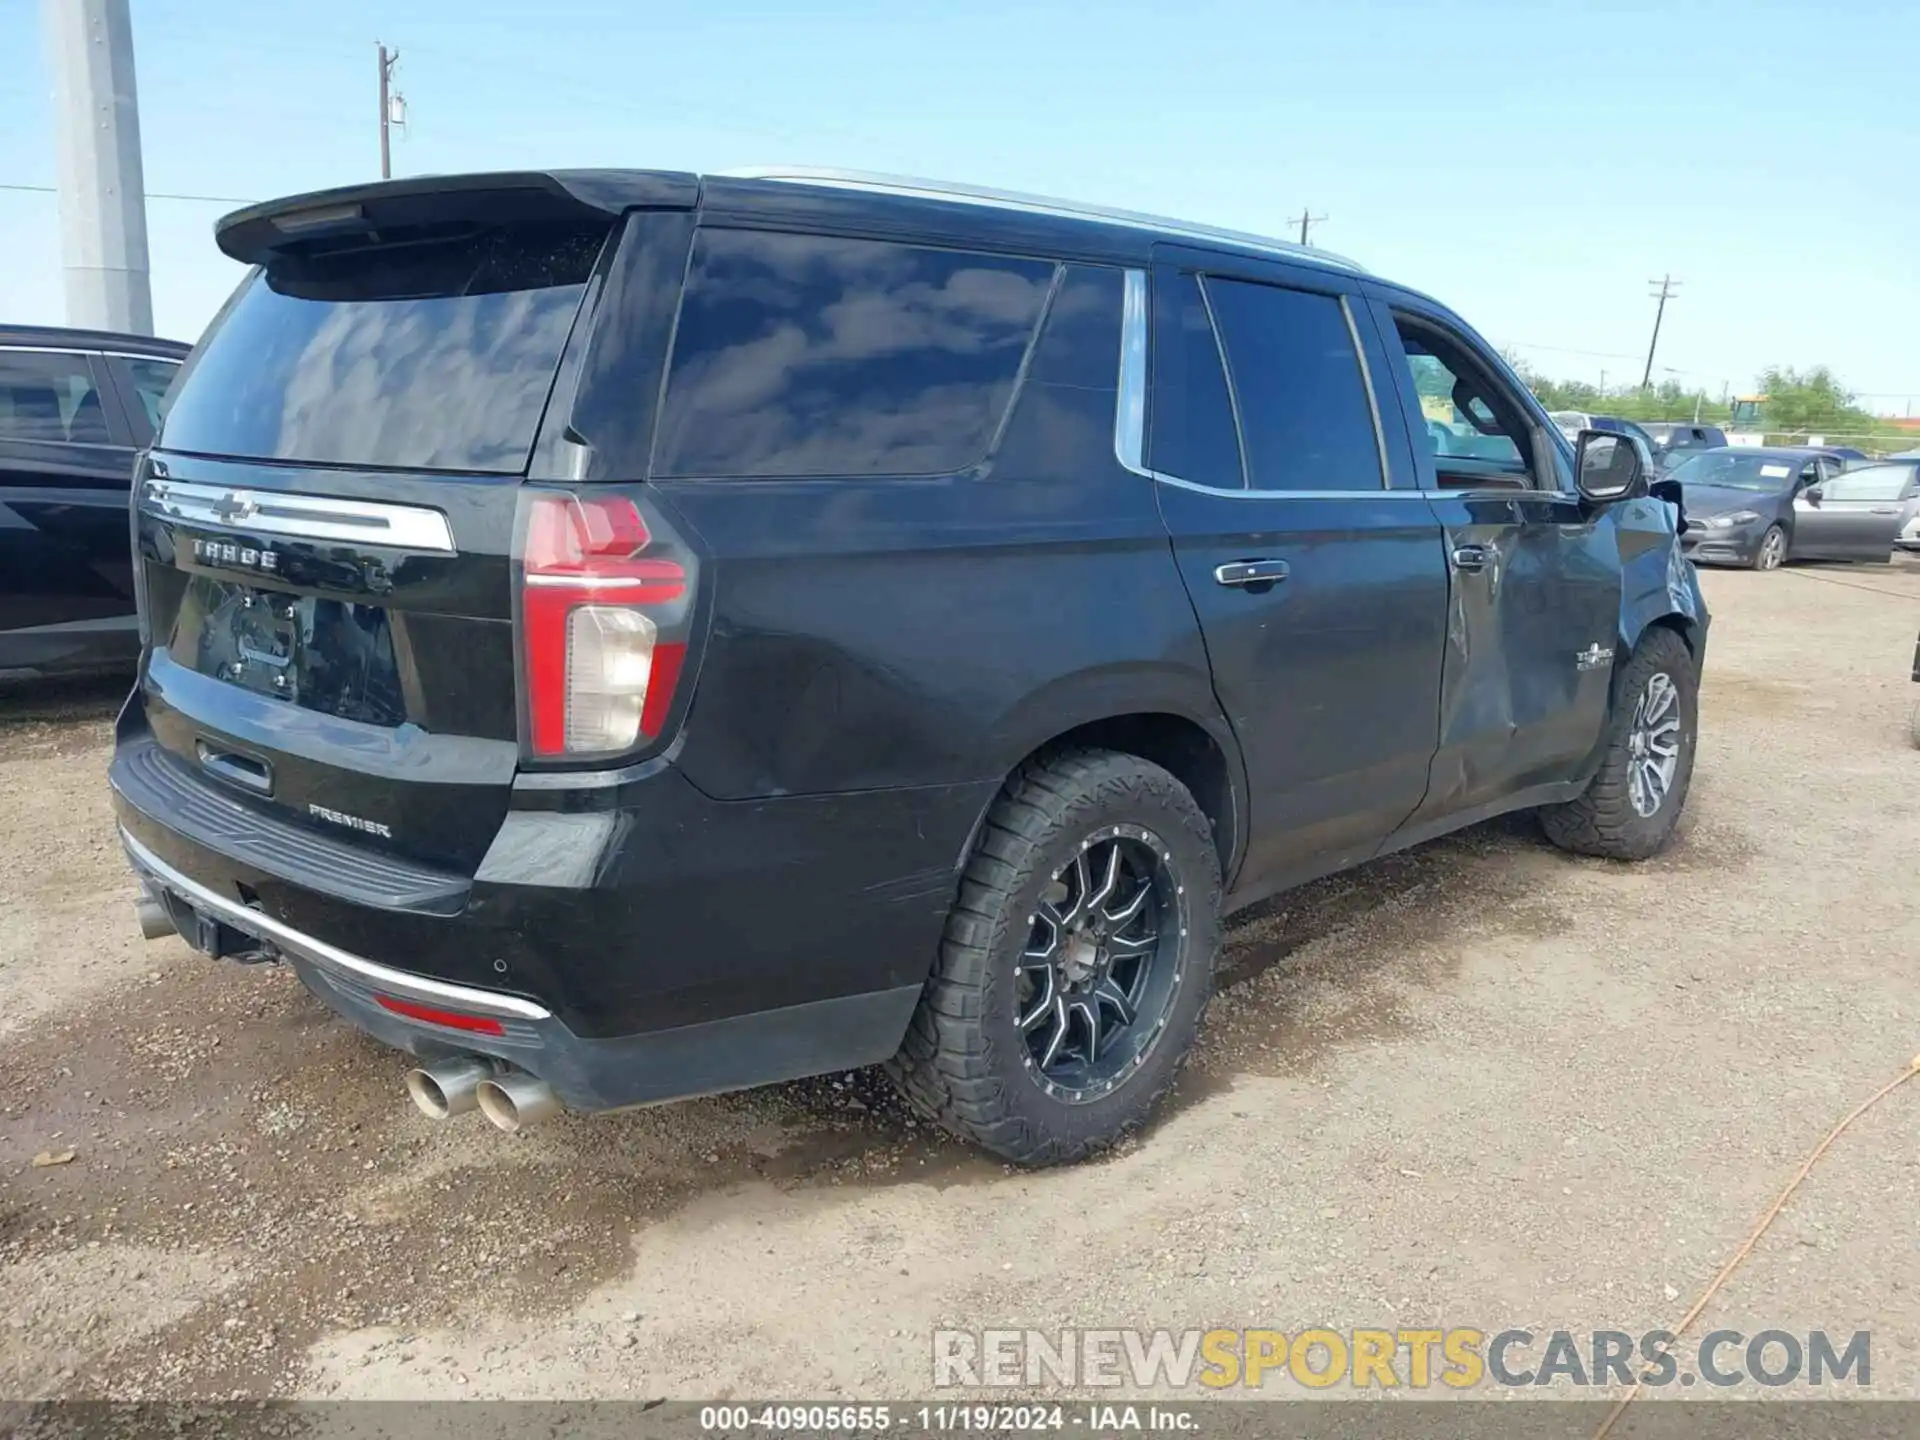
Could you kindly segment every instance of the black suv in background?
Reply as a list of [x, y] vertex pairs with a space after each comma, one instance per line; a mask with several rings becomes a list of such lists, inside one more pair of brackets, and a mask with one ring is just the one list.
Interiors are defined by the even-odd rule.
[[0, 675], [132, 667], [139, 653], [128, 527], [129, 484], [136, 450], [150, 442], [158, 426], [160, 401], [189, 349], [180, 343], [115, 333], [19, 326], [0, 328]]
[[1633, 446], [1594, 432], [1571, 447], [1491, 348], [1445, 307], [1320, 251], [1177, 223], [1002, 194], [836, 174], [748, 178], [602, 170], [419, 179], [303, 196], [234, 213], [217, 226], [221, 249], [255, 267], [196, 349], [139, 486], [137, 537], [149, 645], [110, 773], [145, 927], [237, 961], [284, 960], [340, 1015], [421, 1059], [408, 1084], [429, 1115], [481, 1108], [500, 1127], [887, 1061], [908, 1097], [952, 1128], [1021, 1163], [1074, 1160], [1138, 1124], [1173, 1080], [1208, 1000], [1223, 914], [1290, 886], [1506, 811], [1537, 807], [1554, 841], [1585, 853], [1636, 859], [1666, 843], [1688, 793], [1707, 615], [1668, 500], [1651, 496]]

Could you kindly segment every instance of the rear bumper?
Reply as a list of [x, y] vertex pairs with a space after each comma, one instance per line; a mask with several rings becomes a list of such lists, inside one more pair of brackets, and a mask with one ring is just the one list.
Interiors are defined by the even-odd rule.
[[[447, 877], [269, 813], [183, 762], [152, 755], [153, 738], [127, 722], [110, 775], [122, 838], [132, 865], [188, 938], [213, 953], [261, 952], [290, 963], [313, 993], [360, 1028], [423, 1059], [470, 1052], [493, 1056], [544, 1078], [571, 1108], [602, 1109], [740, 1088], [877, 1062], [896, 1051], [933, 960], [971, 828], [994, 788], [973, 786], [743, 802], [713, 802], [668, 765], [655, 764], [597, 792], [579, 786], [519, 794], [475, 875]], [[381, 998], [494, 1022], [476, 1029], [424, 1022], [382, 1005]]]
[[[140, 881], [177, 918], [206, 917], [259, 942], [262, 948], [291, 965], [309, 991], [348, 1021], [382, 1041], [428, 1062], [461, 1054], [484, 1054], [540, 1077], [573, 1110], [594, 1111], [716, 1093], [878, 1062], [894, 1053], [921, 992], [920, 985], [820, 1001], [626, 1037], [579, 1037], [541, 1004], [512, 994], [451, 984], [367, 960], [219, 894], [169, 865], [123, 830], [120, 836]], [[409, 1017], [381, 1004], [382, 997], [481, 1024], [484, 1030], [454, 1028]]]

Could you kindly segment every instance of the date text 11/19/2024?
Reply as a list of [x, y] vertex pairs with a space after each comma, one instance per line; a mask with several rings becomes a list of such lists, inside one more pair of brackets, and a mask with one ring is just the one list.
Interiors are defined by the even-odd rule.
[[957, 1433], [1048, 1433], [1074, 1431], [1093, 1434], [1139, 1432], [1190, 1433], [1198, 1428], [1197, 1419], [1189, 1408], [1162, 1404], [953, 1404], [783, 1404], [702, 1406], [698, 1416], [701, 1432], [722, 1436], [764, 1434], [822, 1434], [875, 1435], [896, 1432], [906, 1436]]

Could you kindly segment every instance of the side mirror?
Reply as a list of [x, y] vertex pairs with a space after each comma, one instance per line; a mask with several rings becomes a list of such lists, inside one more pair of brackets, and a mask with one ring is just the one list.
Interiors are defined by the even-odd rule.
[[1823, 502], [1823, 493], [1820, 485], [1816, 484], [1804, 489], [1801, 493], [1809, 504], [1816, 507]]
[[1583, 428], [1576, 443], [1576, 486], [1582, 497], [1596, 504], [1609, 503], [1640, 493], [1647, 479], [1637, 450], [1629, 437], [1611, 432]]

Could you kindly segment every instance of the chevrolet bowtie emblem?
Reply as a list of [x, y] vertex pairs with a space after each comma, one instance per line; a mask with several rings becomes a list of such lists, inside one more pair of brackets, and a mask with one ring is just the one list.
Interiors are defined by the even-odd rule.
[[250, 518], [258, 512], [260, 507], [257, 501], [247, 492], [234, 491], [223, 494], [214, 501], [211, 508], [216, 519], [225, 524], [230, 524]]

